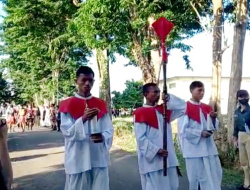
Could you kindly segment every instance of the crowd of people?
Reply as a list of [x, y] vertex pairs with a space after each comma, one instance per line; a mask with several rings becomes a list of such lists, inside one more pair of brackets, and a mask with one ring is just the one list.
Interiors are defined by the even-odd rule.
[[137, 109], [133, 108], [123, 108], [119, 109], [113, 108], [112, 110], [112, 114], [113, 118], [121, 117], [132, 116], [134, 111]]
[[26, 105], [18, 105], [8, 104], [2, 103], [0, 107], [0, 117], [6, 119], [9, 132], [14, 132], [16, 128], [20, 128], [24, 133], [26, 129], [31, 131], [34, 127], [38, 127], [42, 126], [46, 127], [50, 127], [53, 129], [51, 130], [56, 130], [60, 131], [60, 114], [58, 111], [58, 107], [56, 107], [54, 103], [49, 106], [44, 106], [41, 108], [34, 106], [30, 104]]

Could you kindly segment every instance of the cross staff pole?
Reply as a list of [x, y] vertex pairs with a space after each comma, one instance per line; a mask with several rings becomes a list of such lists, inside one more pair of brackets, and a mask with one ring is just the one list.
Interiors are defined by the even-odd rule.
[[[168, 21], [165, 17], [162, 17], [160, 18], [152, 24], [153, 29], [154, 27], [155, 32], [160, 39], [161, 43], [162, 55], [163, 75], [164, 82], [163, 85], [163, 92], [166, 96], [167, 94], [167, 78], [166, 74], [167, 64], [167, 59], [166, 46], [165, 41], [167, 36], [174, 26], [174, 24]], [[164, 100], [164, 112], [163, 119], [164, 117], [163, 134], [163, 149], [167, 151], [167, 101], [165, 97]], [[166, 176], [167, 176], [167, 157], [163, 157], [163, 175]]]

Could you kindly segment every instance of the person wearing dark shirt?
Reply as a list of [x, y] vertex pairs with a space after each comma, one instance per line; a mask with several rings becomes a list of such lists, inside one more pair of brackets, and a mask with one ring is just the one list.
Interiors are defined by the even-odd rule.
[[245, 90], [239, 90], [237, 93], [237, 99], [239, 106], [235, 111], [234, 120], [234, 135], [233, 133], [234, 139], [234, 145], [239, 148], [239, 150], [240, 164], [244, 172], [244, 182], [243, 186], [240, 187], [239, 190], [250, 190], [250, 107], [248, 101], [249, 103], [249, 93]]

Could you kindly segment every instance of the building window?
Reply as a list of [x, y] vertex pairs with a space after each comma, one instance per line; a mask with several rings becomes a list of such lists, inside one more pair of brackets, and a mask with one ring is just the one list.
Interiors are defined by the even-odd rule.
[[170, 83], [169, 86], [170, 89], [176, 88], [176, 83]]

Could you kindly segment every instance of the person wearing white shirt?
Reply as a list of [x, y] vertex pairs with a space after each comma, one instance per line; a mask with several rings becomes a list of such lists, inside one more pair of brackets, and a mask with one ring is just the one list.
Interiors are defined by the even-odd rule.
[[[167, 150], [163, 150], [163, 129], [164, 123], [163, 112], [163, 105], [157, 105], [160, 95], [160, 91], [156, 84], [152, 83], [148, 83], [143, 86], [143, 93], [146, 99], [146, 104], [142, 107], [137, 109], [134, 113], [134, 128], [137, 144], [137, 151], [138, 157], [139, 171], [141, 176], [141, 180], [142, 190], [163, 190], [161, 189], [177, 190], [179, 186], [179, 182], [178, 175], [179, 174], [178, 162], [174, 148], [174, 145], [172, 135], [172, 131], [170, 122], [177, 118], [185, 113], [185, 107], [186, 105], [184, 101], [172, 95], [169, 95], [169, 101], [167, 107]], [[167, 176], [163, 176], [163, 158], [167, 156]]]
[[192, 99], [187, 102], [187, 106], [185, 115], [178, 119], [178, 131], [182, 153], [186, 163], [186, 166], [189, 183], [189, 190], [198, 190], [199, 187], [202, 190], [221, 190], [222, 172], [221, 164], [218, 156], [218, 152], [212, 135], [214, 131], [218, 128], [218, 121], [216, 118], [216, 114], [213, 110], [211, 106], [201, 103], [201, 101], [204, 95], [204, 86], [202, 82], [198, 81], [193, 81], [190, 86], [190, 91], [192, 95]]
[[94, 73], [91, 68], [85, 66], [81, 66], [76, 73], [78, 90], [74, 97], [71, 97], [61, 102], [59, 110], [61, 114], [61, 130], [65, 140], [65, 165], [66, 179], [65, 190], [109, 190], [109, 178], [108, 174], [109, 156], [109, 151], [112, 145], [113, 133], [113, 128], [109, 113], [105, 102], [98, 98], [93, 97], [90, 92], [94, 82]]

